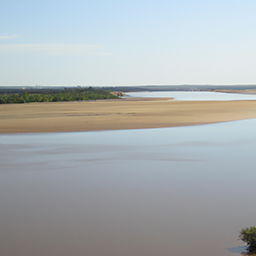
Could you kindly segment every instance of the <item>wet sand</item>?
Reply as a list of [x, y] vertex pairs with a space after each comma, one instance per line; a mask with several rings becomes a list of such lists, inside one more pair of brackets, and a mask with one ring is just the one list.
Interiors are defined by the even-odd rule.
[[88, 131], [104, 130], [133, 129], [158, 128], [207, 124], [245, 119], [256, 118], [256, 101], [174, 101], [171, 99], [143, 98], [145, 99], [129, 99], [105, 100], [78, 102], [35, 103], [21, 104], [6, 104], [0, 105], [0, 133], [22, 133], [45, 132], [65, 132]]

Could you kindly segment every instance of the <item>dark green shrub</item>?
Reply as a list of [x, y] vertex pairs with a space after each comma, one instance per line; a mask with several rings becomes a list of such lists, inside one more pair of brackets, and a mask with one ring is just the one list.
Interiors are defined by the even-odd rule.
[[239, 239], [246, 243], [247, 243], [249, 252], [256, 252], [256, 227], [254, 226], [253, 226], [249, 228], [245, 228], [241, 230], [239, 235]]

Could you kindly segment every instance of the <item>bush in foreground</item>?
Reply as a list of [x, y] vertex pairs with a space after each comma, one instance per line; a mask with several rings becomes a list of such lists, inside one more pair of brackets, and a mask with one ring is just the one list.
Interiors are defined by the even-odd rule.
[[249, 252], [256, 252], [256, 227], [254, 226], [253, 226], [249, 228], [245, 228], [241, 230], [239, 235], [239, 239], [246, 243], [247, 243]]

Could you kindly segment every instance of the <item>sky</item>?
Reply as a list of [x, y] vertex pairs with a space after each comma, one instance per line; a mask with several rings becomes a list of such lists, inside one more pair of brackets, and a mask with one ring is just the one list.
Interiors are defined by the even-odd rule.
[[210, 84], [215, 85], [256, 84], [256, 14], [256, 0], [182, 0], [84, 0], [0, 0], [0, 86], [28, 86], [41, 85], [74, 86], [78, 85], [87, 86], [154, 85], [181, 85], [185, 84], [202, 85]]

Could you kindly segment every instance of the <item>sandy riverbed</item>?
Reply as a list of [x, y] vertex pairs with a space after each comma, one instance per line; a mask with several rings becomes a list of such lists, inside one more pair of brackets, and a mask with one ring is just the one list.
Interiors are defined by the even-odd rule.
[[146, 98], [148, 99], [130, 99], [104, 100], [81, 102], [32, 103], [24, 104], [6, 104], [0, 105], [0, 133], [17, 133], [40, 132], [66, 132], [123, 129], [135, 129], [169, 127], [196, 125], [246, 119], [251, 118], [256, 118], [256, 101], [175, 101], [168, 99]]

